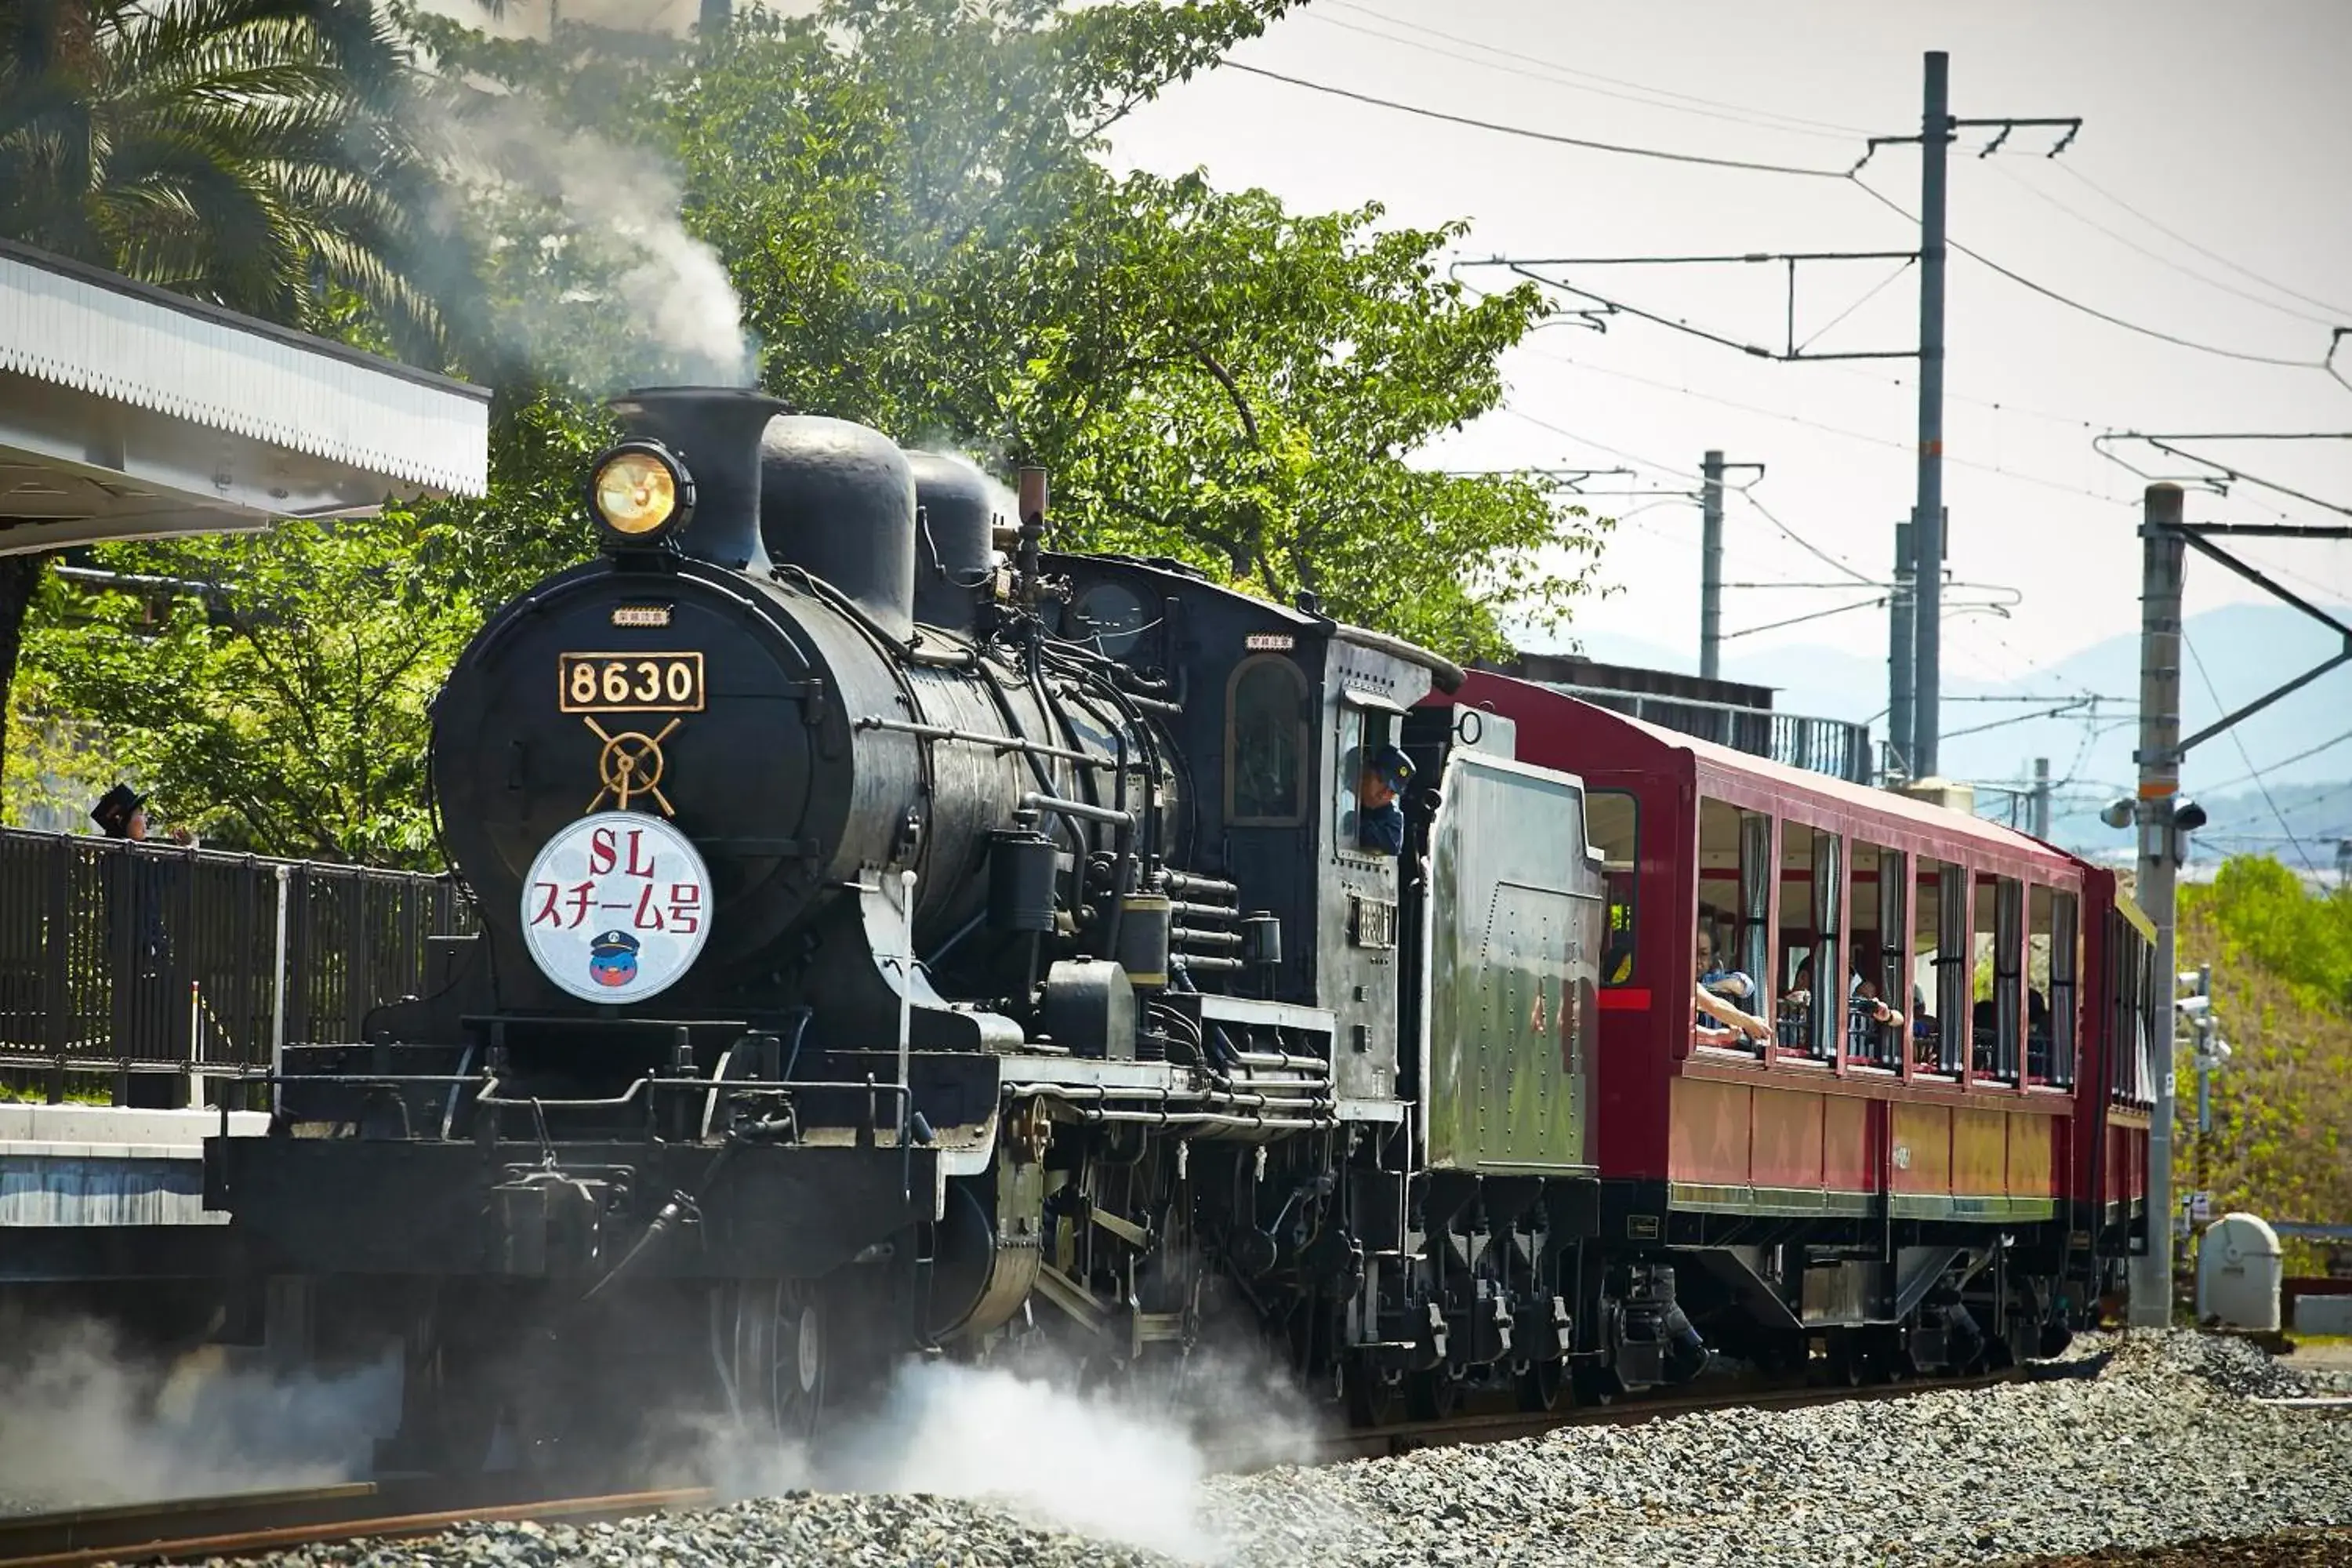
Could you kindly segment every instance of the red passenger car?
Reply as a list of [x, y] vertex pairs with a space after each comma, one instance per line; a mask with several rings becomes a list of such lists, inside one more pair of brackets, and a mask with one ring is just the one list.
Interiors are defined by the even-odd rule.
[[1610, 941], [1601, 963], [1594, 1128], [1608, 1242], [1655, 1241], [1681, 1265], [1683, 1298], [1713, 1342], [1777, 1360], [1818, 1332], [1847, 1356], [1947, 1360], [1945, 1300], [1969, 1301], [1977, 1323], [2077, 1321], [2144, 1237], [2151, 1009], [2158, 1004], [2150, 927], [2106, 871], [2029, 837], [1959, 813], [1748, 755], [1645, 724], [1519, 679], [1477, 671], [1454, 700], [1513, 720], [1520, 760], [1579, 775], [1587, 787], [1588, 835], [1608, 868]]

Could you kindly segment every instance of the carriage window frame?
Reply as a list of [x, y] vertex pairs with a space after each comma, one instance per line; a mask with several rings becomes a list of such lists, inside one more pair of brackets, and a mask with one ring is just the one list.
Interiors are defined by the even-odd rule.
[[[1603, 947], [1597, 983], [1601, 990], [1623, 989], [1642, 983], [1642, 946], [1640, 942], [1642, 801], [1631, 789], [1588, 787], [1584, 793], [1587, 844], [1601, 858], [1604, 896]], [[1631, 816], [1626, 870], [1622, 878], [1623, 899], [1620, 900], [1618, 875], [1604, 846], [1594, 841], [1591, 826], [1593, 799], [1604, 796], [1622, 801]], [[1612, 979], [1618, 967], [1612, 961], [1619, 953], [1623, 956], [1622, 977]]]
[[[1224, 816], [1228, 827], [1298, 827], [1307, 823], [1311, 797], [1310, 733], [1312, 689], [1305, 672], [1293, 658], [1279, 653], [1255, 655], [1238, 663], [1227, 683], [1224, 760]], [[1285, 814], [1241, 815], [1238, 810], [1238, 785], [1244, 742], [1240, 700], [1244, 683], [1259, 671], [1277, 668], [1286, 674], [1297, 710], [1286, 732], [1291, 756], [1291, 810]]]
[[2048, 1081], [2057, 1087], [2074, 1088], [2077, 1072], [2077, 1017], [2081, 944], [2079, 896], [2074, 891], [2050, 889], [2051, 925], [2047, 1002], [2049, 1015]]

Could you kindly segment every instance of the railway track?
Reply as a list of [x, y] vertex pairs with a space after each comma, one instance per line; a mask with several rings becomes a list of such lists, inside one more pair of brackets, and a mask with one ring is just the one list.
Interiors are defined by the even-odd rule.
[[[523, 1496], [513, 1483], [464, 1489], [443, 1481], [395, 1479], [0, 1517], [0, 1568], [92, 1568], [100, 1563], [186, 1563], [247, 1557], [301, 1545], [367, 1538], [419, 1537], [470, 1521], [533, 1521], [577, 1523], [715, 1504], [713, 1490], [697, 1488], [578, 1496]], [[1898, 1398], [1932, 1391], [1977, 1389], [2027, 1379], [2032, 1372], [2014, 1370], [1979, 1377], [1916, 1380], [1864, 1387], [1734, 1387], [1546, 1413], [1476, 1412], [1443, 1420], [1321, 1432], [1275, 1458], [1209, 1451], [1210, 1467], [1226, 1473], [1272, 1468], [1278, 1463], [1321, 1464], [1535, 1436], [1566, 1426], [1633, 1424], [1725, 1408], [1791, 1408], [1844, 1401]]]
[[1863, 1386], [1735, 1387], [1667, 1397], [1644, 1397], [1601, 1405], [1585, 1405], [1548, 1413], [1501, 1411], [1467, 1414], [1443, 1420], [1336, 1430], [1308, 1438], [1303, 1455], [1246, 1459], [1216, 1467], [1226, 1469], [1266, 1468], [1285, 1462], [1324, 1463], [1395, 1456], [1425, 1448], [1505, 1441], [1539, 1436], [1566, 1426], [1629, 1426], [1674, 1416], [1731, 1408], [1795, 1408], [1848, 1401], [1895, 1399], [1929, 1392], [1980, 1389], [2030, 1379], [2031, 1371], [2013, 1370], [1962, 1378], [1924, 1378]]
[[706, 1489], [682, 1489], [583, 1497], [520, 1497], [513, 1487], [467, 1493], [441, 1482], [383, 1480], [0, 1518], [0, 1568], [83, 1568], [105, 1563], [193, 1562], [252, 1555], [316, 1542], [430, 1535], [468, 1521], [557, 1521], [574, 1523], [709, 1504], [716, 1495]]

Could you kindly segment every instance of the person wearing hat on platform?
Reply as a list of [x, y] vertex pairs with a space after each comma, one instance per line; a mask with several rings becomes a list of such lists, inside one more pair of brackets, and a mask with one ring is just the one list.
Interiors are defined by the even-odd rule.
[[1369, 754], [1357, 781], [1357, 836], [1360, 847], [1392, 856], [1401, 855], [1404, 846], [1405, 818], [1399, 799], [1413, 774], [1412, 763], [1403, 752], [1393, 744], [1384, 744]]
[[[171, 988], [172, 953], [164, 910], [177, 868], [163, 857], [121, 849], [106, 856], [103, 868], [108, 925], [108, 953], [117, 967], [111, 995], [112, 1029], [117, 1049], [126, 1055], [171, 1057], [184, 997], [175, 1010]], [[107, 838], [130, 844], [148, 840], [150, 826], [144, 795], [120, 782], [92, 806], [89, 815]], [[134, 1075], [133, 1089], [142, 1091], [168, 1082], [158, 1075]], [[193, 837], [183, 828], [171, 836], [178, 844], [189, 845]]]
[[[133, 790], [127, 783], [118, 783], [93, 806], [89, 814], [106, 837], [144, 842], [149, 837], [150, 822], [146, 809], [146, 796]], [[184, 846], [194, 845], [194, 838], [185, 827], [175, 827], [167, 834], [173, 842]]]

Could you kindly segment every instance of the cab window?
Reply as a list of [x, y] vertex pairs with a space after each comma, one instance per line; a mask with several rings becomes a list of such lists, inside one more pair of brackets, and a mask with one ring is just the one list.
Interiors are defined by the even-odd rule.
[[1305, 767], [1308, 689], [1304, 675], [1286, 657], [1270, 655], [1246, 660], [1236, 669], [1230, 686], [1226, 752], [1226, 820], [1234, 826], [1297, 826], [1305, 820]]
[[1379, 857], [1380, 850], [1364, 847], [1359, 790], [1364, 771], [1384, 748], [1395, 742], [1395, 714], [1342, 700], [1337, 710], [1338, 724], [1333, 752], [1332, 809], [1336, 846], [1344, 852]]

